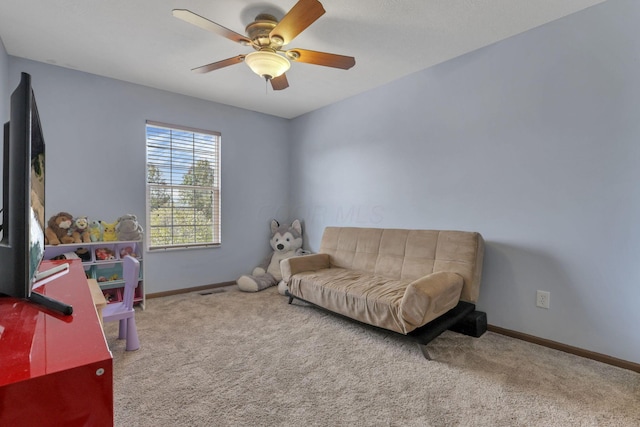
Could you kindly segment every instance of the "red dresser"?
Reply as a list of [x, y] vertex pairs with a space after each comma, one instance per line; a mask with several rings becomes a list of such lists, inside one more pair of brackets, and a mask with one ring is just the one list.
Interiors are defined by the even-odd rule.
[[[0, 426], [113, 426], [113, 373], [112, 356], [106, 343], [80, 260], [73, 260], [67, 274], [40, 287], [37, 291], [48, 296], [73, 306], [73, 315], [64, 316], [24, 301], [7, 297], [0, 297]], [[46, 269], [65, 261], [44, 261], [41, 270]]]

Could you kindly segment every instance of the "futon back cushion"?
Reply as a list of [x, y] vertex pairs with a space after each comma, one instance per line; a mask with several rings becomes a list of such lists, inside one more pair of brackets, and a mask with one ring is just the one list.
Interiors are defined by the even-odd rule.
[[484, 240], [478, 232], [427, 230], [392, 229], [346, 227], [327, 227], [324, 231], [319, 252], [328, 254], [332, 266], [370, 273], [398, 280], [414, 280], [435, 272], [452, 272], [462, 275], [464, 282], [460, 300], [476, 303], [478, 298], [484, 250]]

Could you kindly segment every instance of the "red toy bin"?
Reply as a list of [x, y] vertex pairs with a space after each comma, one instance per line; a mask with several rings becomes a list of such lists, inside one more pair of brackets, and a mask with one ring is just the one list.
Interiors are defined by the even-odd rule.
[[114, 288], [110, 289], [103, 289], [102, 291], [108, 304], [109, 303], [121, 302], [123, 297], [121, 288]]

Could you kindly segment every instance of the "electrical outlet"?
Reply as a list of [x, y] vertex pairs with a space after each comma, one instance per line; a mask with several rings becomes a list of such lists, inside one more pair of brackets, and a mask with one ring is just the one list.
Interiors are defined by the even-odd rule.
[[549, 309], [550, 303], [550, 292], [538, 290], [536, 296], [536, 306], [542, 308]]

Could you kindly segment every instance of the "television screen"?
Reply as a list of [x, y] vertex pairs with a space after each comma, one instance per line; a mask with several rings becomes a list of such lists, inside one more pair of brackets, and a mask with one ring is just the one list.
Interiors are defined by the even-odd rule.
[[42, 133], [38, 111], [32, 89], [30, 75], [22, 73], [20, 84], [11, 95], [9, 123], [5, 124], [4, 133], [2, 232], [0, 240], [0, 294], [20, 298], [27, 298], [35, 303], [66, 314], [72, 314], [72, 307], [37, 292], [32, 292], [35, 282], [66, 271], [68, 264], [57, 266], [45, 272], [37, 272], [44, 255], [45, 205], [45, 145]]
[[29, 276], [32, 283], [38, 268], [38, 267], [44, 256], [45, 204], [45, 147], [40, 126], [40, 122], [35, 101], [32, 97], [31, 108], [31, 143], [30, 176], [30, 199], [29, 252]]

